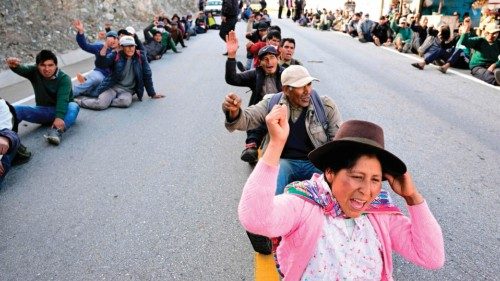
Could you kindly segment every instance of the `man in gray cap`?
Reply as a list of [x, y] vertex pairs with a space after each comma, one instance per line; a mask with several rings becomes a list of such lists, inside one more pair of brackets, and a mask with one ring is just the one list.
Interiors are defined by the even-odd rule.
[[122, 36], [119, 41], [122, 48], [120, 52], [113, 52], [107, 55], [103, 51], [100, 53], [99, 60], [100, 65], [110, 67], [114, 70], [111, 75], [105, 78], [99, 86], [92, 93], [93, 98], [84, 97], [76, 101], [81, 107], [96, 110], [102, 110], [111, 107], [130, 107], [133, 95], [137, 94], [139, 101], [142, 101], [145, 87], [149, 96], [153, 99], [163, 98], [164, 96], [156, 92], [153, 86], [152, 73], [145, 54], [141, 51], [136, 50], [136, 44], [133, 36]]
[[[95, 68], [84, 77], [84, 76], [79, 73], [77, 74], [78, 82], [73, 85], [73, 95], [76, 96], [89, 94], [102, 82], [104, 78], [108, 76], [111, 72], [109, 68], [104, 68], [97, 65], [97, 59], [101, 50], [102, 50], [105, 44], [98, 42], [92, 44], [88, 43], [84, 33], [84, 24], [79, 20], [74, 20], [73, 26], [77, 32], [76, 40], [81, 49], [96, 56], [95, 64]], [[106, 47], [105, 51], [107, 55], [119, 47], [118, 40], [118, 35], [116, 31], [108, 31], [106, 34], [106, 38], [105, 42]]]
[[[225, 125], [228, 131], [253, 129], [265, 124], [265, 117], [276, 104], [284, 104], [289, 108], [289, 114], [290, 132], [281, 156], [276, 194], [281, 194], [287, 184], [293, 181], [309, 179], [313, 173], [320, 171], [306, 158], [309, 152], [331, 140], [337, 131], [341, 123], [341, 115], [333, 100], [327, 96], [319, 96], [312, 87], [312, 81], [319, 81], [312, 77], [304, 67], [299, 65], [291, 65], [282, 72], [281, 81], [283, 92], [275, 94], [266, 95], [261, 102], [241, 110], [241, 99], [236, 93], [230, 93], [226, 96], [222, 106], [226, 117]], [[263, 146], [265, 150], [266, 141]]]
[[[281, 75], [283, 68], [278, 65], [277, 50], [274, 46], [269, 45], [264, 47], [259, 51], [258, 55], [260, 62], [256, 68], [239, 73], [236, 72], [236, 54], [238, 47], [238, 43], [235, 31], [230, 31], [226, 44], [228, 54], [228, 58], [226, 64], [225, 80], [229, 85], [247, 87], [251, 89], [252, 93], [248, 106], [256, 104], [261, 101], [264, 95], [276, 93], [282, 91], [281, 82]], [[258, 158], [257, 150], [261, 141], [266, 134], [265, 127], [247, 131], [247, 137], [245, 147], [241, 155], [242, 160], [251, 164], [257, 162]]]

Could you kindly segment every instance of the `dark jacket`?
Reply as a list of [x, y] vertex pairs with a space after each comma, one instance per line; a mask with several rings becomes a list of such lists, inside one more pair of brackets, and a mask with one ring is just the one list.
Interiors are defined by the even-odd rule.
[[221, 15], [227, 17], [235, 17], [238, 15], [239, 9], [238, 0], [223, 0], [222, 4]]
[[379, 24], [381, 23], [376, 22], [373, 26], [373, 28], [371, 34], [379, 38], [380, 42], [381, 43], [385, 43], [390, 37], [392, 40], [392, 31], [388, 23], [386, 23], [382, 25]]
[[[142, 100], [145, 87], [149, 96], [154, 96], [156, 93], [153, 86], [152, 73], [145, 54], [141, 51], [136, 51], [136, 53], [132, 58], [133, 69], [135, 78], [135, 86], [134, 93], [137, 94], [139, 100]], [[122, 79], [124, 68], [125, 68], [127, 59], [123, 51], [117, 52], [113, 52], [106, 56], [105, 57], [99, 56], [99, 64], [106, 66], [111, 67], [112, 71], [111, 75], [105, 78], [92, 93], [92, 96], [96, 97], [105, 91], [113, 87], [116, 83]]]
[[[78, 44], [81, 49], [96, 56], [96, 60], [99, 55], [100, 51], [103, 47], [103, 43], [97, 43], [89, 44], [84, 34], [81, 34], [77, 32], [76, 39], [76, 40]], [[108, 76], [110, 73], [110, 69], [106, 68], [101, 68], [96, 65], [94, 70], [101, 72], [104, 76]], [[107, 54], [109, 54], [112, 50], [113, 49], [109, 48], [107, 50]]]
[[[234, 59], [228, 58], [226, 62], [226, 68], [225, 79], [228, 85], [249, 87], [252, 92], [248, 106], [256, 104], [263, 98], [264, 94], [262, 93], [262, 89], [264, 84], [264, 80], [266, 75], [263, 69], [259, 67], [240, 73], [236, 73], [236, 60]], [[281, 74], [284, 69], [279, 65], [277, 71], [275, 75], [276, 87], [278, 91], [282, 91], [281, 78]]]

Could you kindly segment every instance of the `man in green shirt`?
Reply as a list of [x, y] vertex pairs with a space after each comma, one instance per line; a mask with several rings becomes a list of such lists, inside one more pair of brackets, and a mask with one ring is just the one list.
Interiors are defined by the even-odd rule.
[[[466, 32], [461, 35], [462, 44], [466, 47], [470, 48], [474, 50], [469, 63], [469, 67], [471, 71], [472, 76], [493, 85], [500, 85], [500, 62], [499, 58], [500, 52], [500, 42], [498, 41], [498, 37], [500, 30], [498, 26], [490, 25], [485, 28], [484, 37], [472, 37], [471, 39], [469, 32]], [[470, 30], [470, 22], [466, 23], [464, 21], [464, 28], [466, 31]]]
[[57, 67], [57, 57], [52, 51], [46, 50], [42, 50], [36, 57], [36, 65], [31, 65], [21, 64], [21, 59], [12, 57], [7, 58], [6, 62], [10, 69], [19, 75], [29, 80], [33, 86], [36, 104], [35, 106], [27, 105], [19, 105], [15, 106], [17, 118], [19, 122], [24, 121], [40, 124], [51, 124], [51, 127], [44, 136], [49, 143], [55, 145], [59, 144], [63, 133], [73, 125], [77, 117], [80, 108], [73, 100], [72, 87], [71, 78]]

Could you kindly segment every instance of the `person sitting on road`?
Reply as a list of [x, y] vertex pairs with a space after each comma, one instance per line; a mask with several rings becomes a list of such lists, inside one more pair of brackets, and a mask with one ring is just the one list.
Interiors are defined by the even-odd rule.
[[392, 42], [392, 32], [389, 25], [386, 16], [382, 16], [379, 18], [379, 22], [374, 24], [372, 31], [372, 38], [375, 45], [380, 46], [388, 42]]
[[17, 133], [17, 124], [15, 115], [15, 111], [4, 99], [0, 99], [0, 167], [0, 186], [11, 167], [14, 159], [17, 155], [18, 149], [21, 145], [20, 139]]
[[355, 13], [351, 18], [348, 23], [347, 26], [347, 34], [348, 34], [352, 37], [357, 37], [358, 35], [358, 25], [360, 21], [361, 17], [361, 14], [359, 13]]
[[170, 33], [165, 28], [164, 18], [160, 16], [155, 16], [153, 19], [154, 28], [152, 29], [161, 32], [162, 36], [162, 42], [161, 40], [162, 45], [166, 50], [170, 49], [175, 53], [179, 53], [182, 51], [178, 50], [177, 51], [176, 45]]
[[216, 21], [214, 17], [210, 11], [209, 13], [208, 11], [207, 16], [208, 29], [217, 30], [221, 29], [220, 28], [220, 25], [216, 23]]
[[132, 36], [124, 36], [119, 40], [122, 50], [118, 52], [113, 52], [107, 55], [101, 51], [99, 60], [101, 65], [114, 69], [113, 73], [106, 78], [102, 82], [93, 93], [94, 98], [83, 97], [77, 101], [81, 107], [96, 110], [103, 110], [109, 107], [118, 107], [125, 108], [130, 106], [132, 102], [132, 97], [135, 93], [141, 102], [145, 87], [149, 96], [153, 99], [163, 98], [164, 96], [156, 92], [153, 86], [152, 73], [144, 53], [140, 51], [136, 50], [136, 45]]
[[428, 21], [427, 17], [422, 18], [422, 20], [420, 20], [420, 14], [415, 14], [414, 19], [410, 21], [410, 28], [413, 32], [412, 45], [412, 51], [417, 52], [418, 48], [423, 44], [427, 37], [429, 32]]
[[433, 62], [437, 60], [447, 61], [451, 55], [455, 45], [451, 37], [451, 31], [449, 25], [443, 25], [438, 29], [439, 33], [435, 36], [428, 36], [423, 45], [419, 47], [419, 52], [423, 53], [424, 61], [417, 63], [412, 63], [411, 65], [418, 69], [423, 70], [426, 65]]
[[199, 12], [197, 17], [195, 21], [195, 30], [197, 34], [202, 34], [207, 32], [208, 28], [207, 20], [205, 15], [203, 12]]
[[[309, 153], [308, 158], [322, 173], [313, 175], [309, 180], [294, 182], [288, 185], [284, 194], [275, 196], [276, 181], [281, 167], [281, 156], [292, 131], [289, 120], [287, 105], [276, 105], [266, 117], [266, 121], [270, 136], [268, 147], [244, 186], [238, 209], [239, 221], [248, 232], [269, 237], [282, 237], [276, 252], [275, 261], [282, 280], [393, 280], [392, 251], [396, 252], [409, 261], [427, 269], [439, 269], [444, 265], [445, 254], [442, 230], [429, 208], [426, 201], [416, 187], [403, 161], [384, 148], [384, 136], [382, 128], [373, 123], [359, 120], [349, 120], [342, 124], [334, 139]], [[386, 179], [394, 192], [406, 201], [409, 216], [404, 215], [394, 204], [386, 191], [382, 189], [382, 183]]]
[[180, 44], [183, 48], [187, 47], [184, 42], [183, 35], [182, 31], [178, 28], [179, 24], [176, 20], [169, 21], [168, 18], [164, 18], [163, 20], [165, 28], [169, 33], [176, 47], [180, 42]]
[[[90, 93], [101, 83], [103, 79], [109, 75], [111, 71], [110, 69], [97, 66], [96, 62], [100, 52], [104, 45], [103, 43], [94, 43], [92, 44], [88, 43], [84, 33], [84, 25], [79, 19], [73, 21], [73, 26], [77, 32], [76, 40], [81, 49], [96, 56], [95, 68], [84, 77], [82, 74], [78, 73], [77, 76], [78, 83], [73, 84], [73, 96], [85, 95]], [[109, 53], [115, 50], [119, 47], [118, 39], [118, 35], [116, 31], [108, 31], [106, 34], [106, 44], [107, 48], [106, 53]]]
[[[290, 134], [287, 139], [280, 157], [280, 165], [276, 188], [276, 194], [283, 193], [285, 186], [292, 181], [309, 179], [313, 174], [321, 172], [306, 158], [309, 152], [331, 140], [335, 135], [341, 123], [341, 116], [337, 106], [332, 99], [327, 96], [320, 97], [313, 89], [312, 82], [318, 79], [310, 76], [307, 70], [303, 66], [293, 65], [285, 69], [281, 76], [281, 81], [283, 93], [266, 95], [262, 101], [243, 110], [241, 108], [241, 98], [234, 93], [227, 94], [222, 108], [226, 114], [226, 127], [229, 131], [253, 129], [266, 124], [264, 120], [272, 106], [273, 95], [280, 95], [274, 98], [279, 98], [276, 104], [286, 104], [289, 111], [287, 115], [290, 126]], [[264, 150], [267, 145], [263, 144]], [[324, 115], [320, 117], [322, 111]]]
[[[396, 13], [395, 17], [391, 22], [390, 26], [396, 35], [394, 39], [394, 44], [396, 49], [400, 52], [407, 53], [411, 51], [412, 45], [412, 30], [408, 26], [407, 21], [405, 17], [399, 17], [399, 13]], [[397, 21], [399, 24], [398, 26]]]
[[[29, 65], [21, 64], [21, 59], [12, 57], [6, 59], [8, 67], [14, 72], [30, 81], [34, 90], [36, 106], [22, 105], [16, 105], [15, 108], [18, 122], [25, 121], [40, 124], [51, 124], [51, 127], [44, 136], [49, 143], [55, 145], [60, 145], [62, 134], [70, 128], [75, 122], [79, 112], [79, 106], [73, 100], [72, 85], [70, 77], [58, 68], [56, 55], [51, 50], [42, 50], [36, 55], [36, 65]], [[108, 48], [104, 48], [105, 53]]]
[[292, 38], [283, 38], [280, 43], [279, 53], [278, 62], [279, 60], [279, 65], [285, 68], [289, 67], [291, 65], [302, 65], [302, 63], [293, 57], [295, 52], [295, 45], [296, 47], [295, 40]]
[[[248, 70], [241, 73], [236, 73], [236, 62], [235, 58], [238, 47], [238, 42], [235, 31], [231, 31], [226, 40], [226, 44], [228, 55], [226, 63], [225, 81], [230, 85], [247, 87], [251, 89], [252, 93], [249, 102], [249, 106], [256, 104], [267, 94], [277, 93], [282, 90], [281, 81], [281, 75], [283, 68], [278, 65], [277, 50], [274, 46], [266, 46], [259, 51], [260, 64], [254, 69]], [[242, 160], [251, 164], [255, 163], [258, 159], [258, 155], [257, 150], [266, 133], [264, 128], [259, 128], [252, 130], [248, 130], [245, 147], [241, 155]]]
[[[470, 37], [470, 33], [466, 32], [461, 35], [462, 43], [464, 46], [474, 50], [470, 60], [469, 66], [472, 76], [485, 82], [496, 86], [500, 85], [500, 62], [499, 58], [500, 52], [500, 44], [498, 37], [500, 30], [499, 26], [488, 25], [484, 31], [484, 37]], [[468, 23], [463, 23], [466, 29], [470, 30], [470, 22]]]
[[146, 27], [143, 31], [145, 40], [144, 45], [146, 52], [148, 62], [161, 59], [163, 55], [167, 50], [166, 46], [162, 45], [162, 33], [159, 31], [154, 29], [155, 24], [153, 23]]
[[469, 69], [470, 58], [471, 54], [471, 48], [466, 47], [462, 44], [464, 37], [460, 36], [465, 33], [469, 33], [469, 38], [473, 37], [476, 35], [471, 31], [470, 27], [471, 17], [464, 17], [464, 23], [469, 23], [460, 26], [459, 31], [459, 36], [455, 37], [456, 41], [454, 50], [452, 54], [449, 58], [444, 65], [440, 66], [439, 69], [442, 73], [446, 73], [449, 67], [457, 68], [462, 69]]
[[358, 25], [358, 29], [357, 31], [359, 39], [360, 43], [373, 42], [372, 32], [375, 27], [375, 22], [369, 19], [369, 14], [365, 14], [364, 18]]

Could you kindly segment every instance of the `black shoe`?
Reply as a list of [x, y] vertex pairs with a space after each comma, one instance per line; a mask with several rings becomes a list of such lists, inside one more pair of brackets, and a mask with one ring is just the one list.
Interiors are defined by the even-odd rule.
[[241, 157], [240, 157], [242, 161], [249, 162], [247, 163], [253, 164], [257, 162], [258, 160], [258, 152], [256, 143], [248, 143], [250, 144], [246, 144], [246, 148], [242, 151]]
[[229, 54], [226, 52], [221, 55], [226, 56]]
[[419, 69], [422, 70], [425, 68], [418, 63], [412, 63], [411, 65], [414, 67]]
[[243, 72], [247, 70], [246, 69], [242, 62], [238, 61], [236, 62], [237, 68], [241, 71], [239, 72]]
[[28, 150], [26, 146], [25, 146], [21, 143], [16, 154], [13, 159], [11, 164], [13, 165], [11, 166], [15, 166], [20, 165], [29, 162], [32, 155], [32, 153]]
[[62, 131], [58, 129], [54, 128], [51, 128], [44, 136], [47, 141], [51, 144], [55, 145], [59, 145], [61, 141], [62, 135]]

